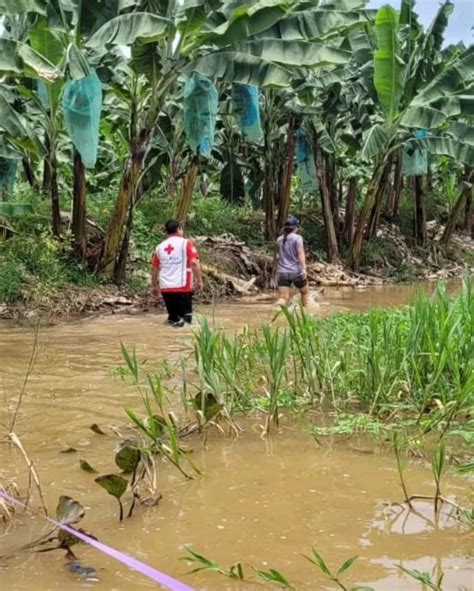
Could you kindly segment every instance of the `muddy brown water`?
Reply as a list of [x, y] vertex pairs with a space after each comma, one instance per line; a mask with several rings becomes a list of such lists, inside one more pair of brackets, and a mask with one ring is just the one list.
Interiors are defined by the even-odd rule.
[[[315, 546], [333, 567], [354, 554], [361, 556], [347, 576], [348, 585], [371, 585], [378, 591], [413, 591], [422, 587], [402, 574], [398, 566], [428, 571], [444, 570], [444, 591], [474, 590], [472, 535], [444, 516], [435, 524], [430, 506], [419, 502], [417, 515], [387, 513], [386, 504], [402, 497], [392, 456], [376, 453], [362, 453], [358, 446], [329, 444], [321, 449], [306, 431], [286, 420], [278, 433], [264, 440], [258, 436], [260, 419], [249, 419], [244, 434], [236, 441], [212, 434], [205, 450], [199, 440], [193, 440], [194, 458], [204, 476], [185, 482], [169, 467], [160, 463], [159, 478], [163, 499], [156, 508], [139, 508], [132, 519], [118, 524], [116, 503], [79, 466], [79, 459], [85, 459], [101, 473], [114, 472], [113, 451], [118, 439], [93, 434], [88, 427], [96, 422], [106, 430], [125, 423], [124, 407], [139, 407], [136, 392], [114, 376], [110, 367], [121, 363], [119, 343], [136, 344], [139, 358], [172, 359], [188, 347], [189, 335], [164, 326], [161, 314], [136, 317], [113, 316], [44, 328], [40, 331], [37, 363], [27, 385], [15, 429], [36, 465], [51, 509], [61, 494], [71, 495], [86, 506], [87, 514], [81, 525], [106, 543], [180, 579], [199, 591], [274, 589], [269, 583], [235, 582], [210, 572], [188, 576], [189, 565], [179, 560], [184, 544], [226, 566], [241, 560], [247, 573], [252, 576], [251, 565], [264, 570], [276, 568], [300, 589], [323, 590], [336, 588], [301, 556]], [[155, 584], [91, 548], [76, 546], [81, 563], [97, 568], [99, 582], [84, 581], [67, 572], [62, 552], [39, 554], [14, 551], [45, 530], [42, 518], [23, 515], [0, 531], [0, 555], [14, 553], [11, 559], [0, 562], [0, 589], [12, 591], [69, 590], [126, 591], [156, 588]], [[0, 383], [2, 431], [16, 403], [33, 343], [32, 330], [0, 323]], [[361, 291], [326, 289], [324, 310], [364, 310], [374, 306], [400, 305], [410, 300], [420, 286], [388, 286]], [[271, 304], [226, 304], [215, 309], [201, 308], [200, 312], [215, 320], [216, 324], [232, 331], [268, 320], [273, 314]], [[410, 491], [431, 494], [433, 487], [429, 467], [413, 462], [406, 472]], [[17, 453], [3, 443], [0, 447], [0, 472], [24, 481], [25, 467]], [[445, 483], [445, 494], [465, 501], [472, 492], [472, 483], [452, 475]], [[71, 446], [77, 453], [60, 453]], [[457, 281], [450, 288], [459, 289]]]

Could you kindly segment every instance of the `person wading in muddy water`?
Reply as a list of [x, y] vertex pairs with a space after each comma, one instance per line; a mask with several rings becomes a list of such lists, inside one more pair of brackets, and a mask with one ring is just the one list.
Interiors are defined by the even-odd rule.
[[151, 291], [154, 298], [158, 298], [159, 291], [163, 298], [168, 314], [168, 321], [174, 328], [182, 327], [192, 322], [192, 298], [194, 290], [199, 291], [203, 288], [202, 273], [197, 250], [193, 243], [184, 237], [184, 228], [179, 220], [169, 220], [165, 227], [167, 238], [157, 246], [152, 262], [152, 268]]
[[309, 302], [309, 289], [306, 272], [306, 259], [303, 239], [299, 233], [300, 222], [296, 217], [290, 216], [287, 220], [277, 241], [277, 282], [279, 290], [279, 299], [277, 304], [287, 306], [290, 301], [290, 290], [293, 285], [300, 291], [302, 305], [307, 306]]

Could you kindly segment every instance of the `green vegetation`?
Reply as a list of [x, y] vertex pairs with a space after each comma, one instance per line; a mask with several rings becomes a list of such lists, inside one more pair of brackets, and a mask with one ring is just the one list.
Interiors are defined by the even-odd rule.
[[[473, 442], [472, 415], [474, 408], [474, 302], [471, 280], [466, 280], [461, 295], [450, 299], [442, 285], [431, 298], [421, 294], [412, 305], [398, 309], [374, 310], [364, 314], [340, 314], [317, 319], [300, 312], [283, 311], [275, 319], [279, 324], [263, 326], [261, 330], [247, 330], [233, 336], [211, 328], [206, 320], [194, 334], [192, 342], [193, 355], [179, 360], [182, 383], [178, 390], [186, 415], [179, 421], [168, 393], [167, 379], [173, 374], [168, 367], [153, 372], [138, 363], [136, 356], [123, 348], [126, 365], [120, 372], [122, 377], [130, 376], [140, 392], [146, 408], [146, 419], [129, 410], [128, 414], [148, 442], [149, 453], [162, 455], [187, 477], [181, 466], [182, 454], [178, 439], [224, 424], [236, 435], [241, 431], [239, 420], [244, 414], [257, 413], [265, 417], [262, 433], [268, 433], [273, 425], [278, 426], [282, 411], [300, 413], [317, 409], [332, 416], [331, 425], [322, 427], [316, 423], [310, 429], [317, 441], [326, 436], [350, 436], [360, 434], [374, 437], [383, 443], [392, 441], [406, 503], [410, 506], [416, 495], [409, 495], [403, 476], [404, 456], [415, 449], [431, 460], [435, 485], [435, 496], [421, 498], [433, 500], [436, 514], [441, 503], [450, 503], [441, 494], [441, 484], [448, 462], [460, 462], [464, 454], [461, 442]], [[167, 417], [163, 406], [167, 398], [173, 410]], [[182, 424], [189, 411], [194, 414], [194, 421]], [[176, 399], [177, 392], [174, 384], [171, 391]]]
[[[38, 2], [5, 0], [1, 5], [0, 114], [0, 229], [6, 241], [0, 253], [1, 290], [0, 301], [38, 300], [38, 294], [73, 284], [112, 280], [121, 286], [131, 274], [130, 289], [144, 291], [143, 272], [166, 217], [181, 217], [192, 235], [232, 233], [248, 245], [270, 247], [290, 209], [301, 217], [311, 254], [350, 268], [371, 267], [389, 269], [389, 276], [408, 281], [418, 275], [397, 242], [387, 238], [385, 222], [394, 223], [421, 264], [435, 259], [441, 266], [457, 254], [452, 248], [454, 232], [473, 233], [472, 189], [474, 158], [472, 114], [474, 72], [472, 47], [444, 46], [444, 34], [454, 7], [450, 0], [433, 9], [433, 22], [425, 29], [418, 21], [415, 2], [400, 1], [400, 11], [388, 5], [372, 12], [364, 0], [349, 0], [342, 9], [338, 2], [204, 0], [156, 2], [102, 0]], [[28, 263], [15, 242], [34, 240], [48, 252], [44, 271]], [[429, 233], [428, 221], [438, 224], [439, 233]], [[457, 260], [472, 265], [470, 253]], [[26, 195], [19, 177], [31, 188]]]
[[[334, 573], [320, 553], [311, 547], [311, 556], [303, 556], [322, 572], [326, 578], [334, 584], [335, 588], [345, 591], [377, 591], [372, 587], [358, 585], [349, 587], [342, 581], [343, 575], [357, 562], [358, 556], [354, 556], [346, 560]], [[245, 576], [244, 569], [241, 562], [237, 562], [228, 569], [223, 568], [216, 562], [211, 560], [187, 547], [185, 550], [188, 554], [181, 559], [193, 564], [198, 564], [190, 573], [203, 572], [214, 572], [231, 579], [246, 580], [252, 580]], [[444, 576], [443, 572], [434, 580], [431, 574], [417, 570], [400, 567], [403, 572], [413, 579], [421, 583], [423, 591], [427, 589], [434, 591], [443, 591], [442, 583]], [[258, 579], [265, 581], [281, 589], [296, 589], [295, 585], [290, 582], [278, 571], [274, 569], [263, 571], [252, 567]]]
[[[0, 301], [11, 302], [22, 300], [31, 304], [41, 303], [45, 295], [50, 295], [70, 286], [87, 287], [98, 287], [105, 284], [105, 280], [94, 273], [93, 260], [79, 260], [69, 239], [70, 235], [66, 225], [64, 231], [64, 240], [57, 242], [49, 229], [48, 202], [22, 184], [19, 200], [33, 207], [33, 213], [16, 217], [9, 218], [8, 225], [12, 236], [0, 244]], [[193, 200], [187, 228], [192, 236], [213, 236], [228, 234], [252, 247], [267, 247], [263, 237], [264, 215], [250, 207], [230, 204], [216, 196], [205, 198], [201, 196]], [[151, 254], [163, 236], [162, 231], [165, 222], [172, 214], [171, 203], [153, 195], [136, 209], [134, 216], [134, 231], [131, 249], [133, 255], [129, 275], [123, 285], [124, 289], [133, 293], [146, 294], [149, 288], [144, 275], [148, 273]], [[385, 237], [370, 239], [366, 244], [362, 264], [384, 272], [391, 279], [397, 281], [415, 281], [419, 276], [420, 269], [408, 260], [397, 244]], [[303, 232], [310, 255], [318, 258], [324, 255], [324, 227], [312, 221], [302, 212]], [[90, 199], [89, 206], [89, 216], [100, 228], [107, 220], [114, 199], [109, 191]], [[453, 256], [457, 257], [458, 264], [470, 266], [474, 265], [474, 255], [466, 251]], [[408, 216], [406, 236], [411, 233], [407, 198], [399, 215]], [[440, 217], [446, 209], [446, 204], [433, 206]], [[423, 260], [427, 251], [414, 249], [413, 254]]]
[[[7, 241], [0, 241], [0, 302], [14, 302], [20, 300], [33, 304], [40, 303], [45, 295], [50, 295], [68, 286], [97, 287], [104, 284], [104, 279], [95, 275], [92, 261], [83, 261], [78, 258], [68, 237], [71, 233], [65, 228], [63, 241], [56, 241], [49, 228], [48, 203], [24, 186], [21, 196], [21, 201], [32, 205], [34, 213], [9, 219], [8, 226], [11, 236]], [[190, 233], [195, 236], [231, 234], [250, 245], [261, 245], [259, 230], [263, 220], [262, 216], [248, 208], [229, 204], [216, 197], [195, 199], [188, 226]], [[166, 201], [150, 199], [135, 211], [132, 271], [124, 284], [124, 289], [137, 293], [148, 293], [147, 281], [143, 279], [143, 273], [148, 273], [151, 256], [156, 246], [163, 236], [162, 229], [172, 213]], [[90, 202], [90, 216], [100, 226], [107, 219], [113, 199], [105, 194]]]
[[[233, 235], [249, 261], [247, 274], [263, 274], [272, 264], [275, 240], [290, 211], [300, 218], [310, 257], [350, 271], [367, 271], [399, 281], [413, 281], [425, 270], [474, 266], [474, 46], [446, 45], [444, 38], [455, 3], [444, 0], [433, 8], [432, 23], [425, 28], [418, 20], [415, 0], [400, 0], [399, 10], [388, 4], [370, 11], [367, 0], [0, 0], [0, 303], [44, 309], [45, 300], [67, 290], [107, 289], [146, 294], [151, 256], [168, 218], [180, 218], [191, 237]], [[473, 510], [443, 496], [445, 474], [453, 467], [465, 475], [473, 470], [465, 449], [474, 442], [474, 297], [472, 280], [466, 279], [461, 295], [450, 299], [444, 287], [404, 308], [315, 318], [302, 311], [281, 310], [268, 325], [229, 335], [204, 319], [191, 338], [188, 354], [155, 369], [138, 361], [135, 351], [121, 346], [126, 365], [116, 372], [133, 384], [142, 406], [127, 409], [129, 440], [121, 436], [112, 471], [101, 475], [83, 458], [78, 466], [119, 503], [119, 518], [131, 517], [137, 502], [155, 506], [159, 500], [157, 460], [170, 465], [186, 480], [202, 475], [185, 443], [190, 436], [206, 438], [211, 430], [239, 436], [247, 415], [257, 418], [263, 438], [297, 416], [316, 444], [325, 445], [325, 438], [372, 436], [394, 456], [403, 496], [399, 507], [412, 512], [417, 499], [432, 503], [436, 520], [447, 505], [450, 519], [472, 527]], [[407, 459], [415, 451], [433, 467], [433, 494], [410, 492], [404, 471]], [[198, 568], [241, 581], [248, 575], [240, 561], [226, 568], [188, 549], [188, 557]], [[356, 560], [351, 557], [335, 571], [314, 548], [307, 559], [340, 589], [348, 591], [344, 575]], [[252, 568], [252, 578], [287, 589], [295, 587], [279, 570]], [[441, 590], [443, 576], [405, 570], [426, 588]], [[22, 454], [43, 501], [38, 475], [15, 434], [7, 433]], [[12, 432], [35, 357], [37, 339], [13, 419]], [[83, 506], [63, 496], [63, 504], [83, 518]], [[75, 537], [59, 539], [59, 547], [69, 551]], [[219, 251], [216, 258], [227, 273], [232, 266]], [[271, 285], [269, 272], [257, 283], [262, 289]], [[95, 424], [90, 428], [101, 437], [105, 433]], [[251, 255], [264, 261], [252, 268]]]
[[30, 236], [25, 235], [15, 236], [4, 245], [0, 244], [0, 301], [13, 302], [21, 299], [31, 303], [40, 303], [44, 296], [55, 292], [62, 287], [70, 284], [87, 287], [95, 285], [97, 280], [89, 273], [85, 264], [76, 261], [71, 248], [65, 248], [52, 237], [50, 231], [46, 230]]
[[315, 318], [302, 312], [293, 313], [282, 310], [288, 327], [264, 327], [263, 331], [251, 331], [232, 337], [222, 332], [212, 330], [206, 321], [194, 337], [194, 349], [199, 378], [198, 389], [212, 394], [231, 416], [234, 412], [260, 409], [276, 419], [278, 406], [317, 405], [338, 413], [363, 412], [371, 419], [386, 419], [399, 425], [401, 420], [418, 427], [423, 433], [442, 428], [449, 429], [457, 418], [468, 415], [473, 403], [474, 355], [473, 344], [474, 300], [471, 281], [465, 281], [462, 296], [450, 299], [442, 286], [432, 298], [421, 294], [413, 305], [399, 309], [373, 310], [365, 314], [339, 314], [324, 318]]

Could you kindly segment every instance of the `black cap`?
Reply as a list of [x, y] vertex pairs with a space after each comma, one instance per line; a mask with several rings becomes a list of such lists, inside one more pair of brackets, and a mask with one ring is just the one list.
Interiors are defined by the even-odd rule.
[[300, 226], [300, 220], [294, 216], [289, 216], [286, 221], [285, 223], [285, 227], [296, 227]]

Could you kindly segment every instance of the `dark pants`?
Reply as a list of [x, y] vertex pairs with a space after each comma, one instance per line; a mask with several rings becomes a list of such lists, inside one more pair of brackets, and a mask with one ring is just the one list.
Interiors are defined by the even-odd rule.
[[167, 293], [166, 292], [161, 294], [165, 303], [168, 314], [168, 320], [172, 323], [177, 322], [183, 319], [186, 322], [191, 323], [192, 319], [192, 293], [177, 292]]
[[300, 274], [296, 273], [278, 273], [278, 287], [286, 287], [290, 288], [293, 285], [299, 289], [305, 288], [308, 282], [306, 278]]

